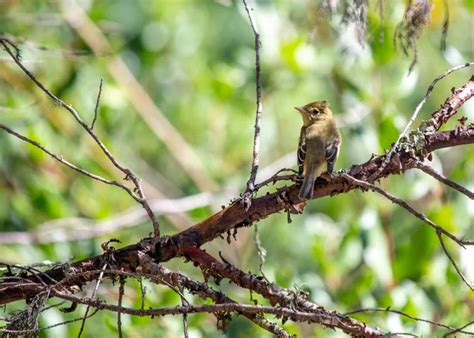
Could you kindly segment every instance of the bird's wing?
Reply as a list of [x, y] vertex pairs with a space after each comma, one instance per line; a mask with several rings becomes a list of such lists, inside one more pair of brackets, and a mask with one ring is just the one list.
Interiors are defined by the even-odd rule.
[[306, 147], [305, 132], [304, 128], [301, 128], [297, 153], [297, 158], [298, 174], [302, 176], [304, 169], [304, 162], [306, 154]]
[[340, 139], [334, 139], [334, 140], [326, 145], [325, 151], [325, 155], [327, 163], [327, 170], [330, 174], [333, 170], [334, 164], [337, 158], [339, 150], [340, 143]]

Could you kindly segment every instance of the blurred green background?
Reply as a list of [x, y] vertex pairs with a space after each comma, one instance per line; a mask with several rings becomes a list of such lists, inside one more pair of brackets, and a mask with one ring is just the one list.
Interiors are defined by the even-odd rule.
[[[172, 234], [207, 217], [243, 192], [250, 169], [255, 108], [255, 59], [253, 37], [243, 5], [238, 0], [190, 0], [136, 1], [124, 0], [78, 1], [93, 25], [111, 42], [111, 50], [96, 56], [65, 16], [80, 17], [68, 2], [0, 0], [0, 30], [21, 40], [22, 61], [58, 96], [75, 107], [85, 121], [92, 121], [100, 79], [105, 80], [95, 130], [114, 155], [142, 178], [148, 199], [195, 197], [192, 210], [159, 215], [163, 234]], [[473, 59], [474, 41], [473, 0], [449, 1], [450, 23], [446, 51], [439, 50], [444, 13], [441, 0], [434, 0], [431, 18], [418, 43], [418, 63], [409, 76], [407, 71], [412, 60], [394, 47], [393, 32], [403, 17], [405, 1], [385, 1], [383, 22], [376, 1], [370, 1], [365, 39], [360, 43], [353, 24], [343, 25], [341, 12], [328, 15], [322, 10], [319, 1], [256, 1], [254, 14], [261, 33], [263, 104], [260, 181], [283, 167], [294, 167], [301, 117], [292, 107], [325, 98], [334, 110], [344, 139], [337, 169], [364, 162], [374, 153], [382, 153], [397, 137], [433, 79], [446, 69]], [[354, 192], [311, 201], [303, 215], [293, 216], [289, 225], [285, 214], [274, 215], [259, 223], [260, 239], [267, 252], [264, 270], [269, 279], [286, 288], [309, 291], [312, 301], [341, 313], [367, 307], [389, 307], [416, 316], [459, 327], [473, 318], [474, 297], [455, 272], [441, 248], [434, 232], [411, 215], [373, 193]], [[0, 233], [0, 254], [3, 261], [20, 264], [73, 261], [101, 253], [100, 244], [113, 237], [123, 240], [121, 245], [131, 244], [148, 235], [152, 226], [142, 218], [118, 230], [88, 237], [99, 221], [120, 219], [120, 214], [139, 207], [123, 190], [85, 178], [60, 165], [36, 149], [0, 131], [0, 231], [16, 233], [16, 244]], [[0, 54], [0, 122], [28, 136], [89, 171], [118, 180], [123, 179], [69, 115], [35, 88], [2, 50]], [[474, 204], [468, 198], [449, 189], [422, 173], [413, 170], [380, 182], [385, 189], [406, 200], [446, 229], [470, 239], [474, 238]], [[199, 173], [201, 179], [193, 179], [176, 158], [183, 149], [171, 149], [155, 135], [160, 131], [143, 119], [130, 99], [130, 84], [125, 77], [112, 75], [118, 58], [122, 59], [158, 107], [202, 162], [189, 159], [192, 173]], [[470, 189], [474, 189], [474, 151], [470, 145], [435, 152], [432, 166]], [[258, 272], [259, 261], [254, 240], [254, 228], [244, 228], [230, 245], [220, 239], [204, 246], [211, 253], [219, 252], [245, 271]], [[133, 318], [123, 317], [123, 331], [128, 337], [182, 337], [181, 317]], [[245, 319], [236, 317], [225, 334], [217, 332], [214, 316], [194, 315], [190, 317], [190, 337], [229, 337], [270, 336]], [[354, 316], [384, 330], [430, 336], [444, 334], [438, 328], [393, 314], [369, 313]], [[426, 118], [449, 96], [451, 88], [463, 85], [473, 72], [469, 69], [453, 74], [438, 85], [422, 111], [418, 122]], [[115, 315], [101, 312], [87, 321], [84, 337], [117, 337]], [[175, 306], [181, 302], [171, 290], [147, 283], [146, 306]], [[315, 325], [296, 325], [288, 321], [284, 327], [301, 337], [341, 337], [340, 331], [325, 330]], [[474, 249], [460, 250], [449, 242], [448, 247], [468, 278], [474, 283]], [[84, 307], [68, 315], [52, 309], [39, 316], [41, 327], [82, 315]], [[76, 336], [81, 322], [41, 332], [40, 336]], [[139, 284], [128, 280], [124, 305], [140, 306]], [[249, 292], [224, 282], [218, 287], [236, 300], [249, 303]], [[201, 271], [178, 260], [165, 264], [202, 281]], [[114, 303], [117, 297], [117, 286], [105, 281], [98, 294]], [[42, 243], [28, 243], [17, 232], [43, 232]], [[474, 116], [473, 103], [468, 101], [455, 118], [467, 116], [472, 123]], [[24, 307], [20, 302], [4, 307], [2, 317]]]

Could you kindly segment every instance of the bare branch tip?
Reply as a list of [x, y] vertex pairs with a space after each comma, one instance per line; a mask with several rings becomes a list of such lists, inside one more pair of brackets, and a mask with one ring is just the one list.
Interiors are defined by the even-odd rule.
[[96, 100], [95, 108], [94, 111], [94, 115], [93, 120], [91, 124], [90, 129], [93, 130], [95, 124], [97, 119], [98, 111], [99, 106], [101, 97], [103, 83], [103, 79], [101, 77], [100, 81], [98, 94]]

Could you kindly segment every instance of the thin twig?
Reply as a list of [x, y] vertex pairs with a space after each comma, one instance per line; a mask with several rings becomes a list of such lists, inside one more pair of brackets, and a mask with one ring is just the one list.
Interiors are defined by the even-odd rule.
[[115, 166], [126, 175], [130, 174], [129, 170], [118, 162], [98, 137], [87, 125], [81, 118], [76, 110], [71, 106], [67, 104], [55, 95], [38, 80], [23, 64], [14, 54], [7, 45], [6, 40], [0, 39], [0, 42], [16, 64], [36, 85], [39, 88], [48, 96], [58, 105], [62, 107], [70, 113], [74, 118], [88, 133], [95, 141], [104, 153]]
[[471, 199], [471, 200], [474, 199], [474, 192], [473, 192], [461, 185], [451, 180], [440, 173], [439, 173], [431, 167], [427, 165], [426, 165], [420, 161], [416, 161], [414, 165], [414, 167], [421, 170], [439, 181], [462, 193]]
[[77, 166], [66, 160], [61, 156], [57, 155], [53, 153], [43, 146], [37, 142], [25, 136], [14, 131], [8, 127], [0, 123], [0, 129], [2, 129], [21, 140], [26, 142], [34, 146], [50, 156], [62, 164], [79, 173], [88, 177], [106, 184], [113, 185], [121, 188], [126, 191], [129, 195], [137, 201], [140, 202], [140, 197], [134, 194], [132, 190], [126, 186], [114, 180], [110, 180], [89, 172]]
[[290, 181], [295, 182], [297, 178], [297, 174], [281, 175], [279, 177], [278, 173], [282, 171], [290, 170], [292, 169], [280, 169], [276, 174], [269, 178], [259, 183], [254, 185], [254, 189], [253, 192], [255, 192], [262, 188], [262, 187], [266, 186], [271, 183], [275, 183], [279, 181]]
[[188, 323], [188, 319], [187, 321], [188, 316], [187, 314], [183, 314], [182, 320], [183, 324], [183, 328], [184, 338], [189, 338]]
[[140, 278], [137, 280], [139, 281], [140, 289], [140, 297], [141, 295], [140, 302], [140, 308], [143, 309], [144, 309], [145, 303], [145, 297], [147, 289], [146, 286], [143, 285], [143, 280], [144, 279]]
[[260, 35], [255, 21], [252, 14], [253, 8], [250, 8], [247, 0], [242, 0], [250, 22], [250, 25], [254, 34], [256, 74], [256, 114], [255, 118], [253, 152], [252, 166], [251, 169], [250, 176], [247, 182], [247, 193], [253, 193], [255, 182], [259, 165], [260, 132], [262, 109], [261, 79], [260, 50]]
[[[37, 333], [43, 331], [44, 331], [57, 327], [62, 326], [79, 321], [81, 321], [85, 318], [82, 315], [81, 317], [75, 318], [70, 320], [64, 321], [50, 325], [46, 327], [33, 329], [21, 330], [10, 330], [2, 328], [0, 328], [0, 332], [19, 335], [24, 335]], [[88, 318], [90, 318], [96, 314], [99, 310], [100, 309], [95, 309], [92, 313], [88, 315]]]
[[[44, 286], [46, 286], [50, 283], [56, 283], [57, 281], [48, 274], [32, 265], [27, 266], [2, 262], [0, 262], [0, 266], [5, 266], [7, 269], [11, 270], [11, 268], [17, 269], [21, 270], [16, 274], [19, 275], [26, 270], [28, 272]], [[7, 277], [2, 277], [2, 279], [9, 278], [20, 278], [21, 280], [21, 277], [13, 276], [5, 276]], [[38, 266], [42, 266], [41, 262]], [[48, 282], [45, 281], [47, 280]]]
[[254, 238], [256, 246], [259, 259], [259, 270], [263, 278], [268, 282], [270, 282], [269, 281], [265, 274], [263, 270], [265, 262], [265, 260], [267, 252], [263, 246], [261, 242], [258, 230], [258, 226], [256, 223], [254, 226]]
[[425, 215], [421, 213], [416, 210], [403, 200], [394, 196], [388, 192], [379, 187], [378, 187], [371, 183], [357, 179], [343, 172], [342, 176], [348, 180], [363, 188], [374, 191], [382, 195], [394, 203], [400, 206], [409, 212], [422, 221], [449, 238], [455, 242], [459, 245], [463, 247], [467, 245], [474, 245], [474, 241], [460, 239], [432, 221]]
[[82, 8], [74, 0], [67, 3], [59, 1], [58, 5], [62, 16], [79, 35], [94, 53], [98, 57], [110, 56], [106, 65], [109, 72], [136, 110], [138, 114], [150, 128], [155, 135], [162, 141], [181, 166], [202, 191], [214, 191], [219, 188], [205, 168], [201, 159], [179, 131], [174, 127], [155, 103], [152, 98], [124, 61], [113, 48], [101, 28], [96, 25]]
[[254, 315], [252, 319], [252, 321], [256, 324], [265, 329], [271, 333], [273, 333], [276, 337], [283, 338], [292, 338], [296, 337], [294, 335], [290, 335], [287, 331], [273, 322], [267, 319], [262, 315]]
[[470, 321], [472, 322], [469, 322], [464, 325], [463, 326], [448, 332], [443, 336], [443, 338], [447, 337], [451, 335], [459, 332], [460, 333], [469, 334], [473, 336], [474, 336], [474, 332], [467, 332], [462, 329], [464, 329], [469, 326], [474, 324], [474, 321]]
[[98, 94], [96, 99], [96, 103], [94, 111], [94, 117], [90, 127], [91, 130], [93, 130], [95, 123], [97, 119], [98, 109], [100, 102], [101, 95], [102, 91], [103, 79], [100, 79], [99, 89]]
[[49, 310], [49, 309], [54, 308], [61, 306], [65, 303], [65, 301], [61, 301], [61, 302], [54, 304], [52, 304], [48, 306], [42, 308], [41, 311], [42, 313]]
[[[94, 289], [90, 297], [91, 300], [93, 300], [99, 287], [103, 277], [105, 271], [107, 267], [107, 263], [105, 263], [102, 268]], [[81, 324], [80, 330], [78, 334], [78, 338], [80, 338], [83, 332], [85, 325], [86, 320], [88, 317], [89, 310], [91, 306], [90, 304], [86, 303], [84, 304], [87, 304], [86, 310], [82, 321]]]
[[[188, 301], [184, 295], [184, 288], [183, 284], [179, 282], [175, 283], [176, 288], [172, 285], [165, 281], [163, 282], [166, 284], [180, 296], [182, 306], [190, 306], [190, 302]], [[182, 317], [183, 329], [184, 338], [189, 338], [189, 333], [188, 316], [185, 312]]]
[[[124, 290], [125, 282], [126, 281], [125, 277], [120, 277], [119, 280], [119, 294], [118, 305], [121, 309], [122, 305], [122, 302], [124, 294]], [[119, 338], [123, 338], [122, 326], [121, 315], [121, 311], [118, 311], [117, 314], [117, 325], [119, 336]]]
[[385, 160], [377, 171], [372, 175], [368, 179], [368, 181], [372, 181], [376, 179], [383, 171], [390, 161], [393, 154], [397, 149], [402, 138], [405, 137], [408, 131], [416, 119], [421, 109], [427, 100], [430, 96], [437, 82], [454, 72], [474, 65], [474, 62], [469, 62], [464, 64], [453, 67], [447, 70], [441, 74], [436, 77], [431, 83], [428, 88], [423, 98], [416, 107], [414, 112], [411, 117], [409, 121], [399, 136], [396, 141], [387, 154]]
[[[430, 324], [439, 327], [445, 328], [451, 330], [455, 328], [439, 322], [412, 316], [406, 313], [399, 310], [392, 309], [389, 307], [387, 308], [368, 308], [360, 309], [344, 313], [344, 315], [352, 315], [360, 313], [373, 312], [382, 312], [398, 314], [399, 315], [418, 322], [422, 322]], [[465, 334], [474, 334], [473, 332], [461, 331], [456, 332], [461, 332]], [[457, 330], [461, 330], [470, 324], [468, 324]]]
[[428, 225], [434, 228], [443, 250], [459, 275], [465, 284], [472, 290], [474, 290], [473, 286], [467, 280], [447, 250], [442, 237], [443, 235], [449, 238], [463, 248], [468, 245], [474, 245], [474, 241], [461, 239], [457, 237], [432, 221], [423, 214], [419, 212], [409, 205], [407, 202], [392, 195], [386, 191], [368, 182], [359, 180], [343, 172], [342, 176], [361, 187], [374, 191], [382, 195], [394, 203], [400, 206]]
[[443, 239], [442, 233], [438, 230], [437, 229], [436, 233], [442, 248], [444, 252], [453, 266], [457, 273], [461, 278], [465, 284], [467, 286], [473, 291], [474, 291], [474, 287], [467, 279], [452, 257], [447, 249]]
[[[135, 186], [135, 190], [138, 194], [138, 198], [133, 194], [134, 199], [142, 205], [153, 224], [155, 238], [160, 236], [159, 224], [145, 197], [139, 178], [134, 175], [131, 170], [119, 163], [100, 139], [94, 132], [81, 118], [79, 114], [72, 106], [67, 104], [54, 94], [25, 67], [19, 58], [19, 49], [10, 41], [4, 38], [0, 38], [0, 42], [15, 63], [35, 84], [39, 88], [58, 105], [62, 107], [71, 114], [76, 121], [91, 137], [96, 143], [104, 154], [118, 170], [125, 174], [125, 179], [132, 181]], [[15, 53], [9, 48], [14, 47]]]

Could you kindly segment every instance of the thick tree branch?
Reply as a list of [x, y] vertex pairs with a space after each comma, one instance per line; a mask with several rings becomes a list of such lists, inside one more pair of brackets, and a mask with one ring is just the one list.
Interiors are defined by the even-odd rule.
[[[267, 306], [252, 305], [235, 303], [228, 303], [205, 305], [198, 305], [178, 306], [170, 308], [161, 308], [139, 309], [121, 307], [98, 300], [83, 298], [59, 292], [53, 292], [54, 296], [60, 298], [81, 304], [89, 305], [97, 309], [123, 313], [135, 316], [160, 316], [186, 314], [201, 313], [213, 313], [218, 314], [224, 312], [229, 312], [244, 313], [248, 315], [255, 315], [270, 314], [300, 322], [320, 323], [320, 314], [313, 312], [306, 312], [288, 308]], [[364, 332], [360, 332], [356, 337], [392, 337], [392, 335], [382, 334], [377, 330], [371, 331], [367, 326]]]
[[[466, 84], [461, 87], [456, 89], [454, 87], [452, 90], [453, 95], [448, 98], [443, 104], [441, 108], [432, 113], [432, 118], [426, 122], [426, 127], [421, 127], [425, 129], [424, 131], [431, 132], [438, 131], [444, 123], [446, 123], [453, 115], [457, 113], [458, 109], [468, 100], [474, 96], [474, 74]], [[474, 61], [470, 63], [467, 63], [463, 66], [469, 66], [474, 65]]]
[[[384, 332], [369, 327], [363, 323], [338, 313], [328, 311], [307, 300], [304, 296], [276, 286], [265, 280], [244, 272], [226, 262], [222, 263], [198, 248], [216, 238], [244, 226], [248, 226], [277, 212], [300, 213], [302, 202], [298, 197], [299, 185], [295, 184], [278, 189], [273, 193], [250, 200], [250, 196], [256, 192], [255, 179], [259, 162], [258, 154], [261, 110], [261, 90], [259, 50], [260, 46], [259, 35], [246, 0], [243, 0], [255, 37], [257, 76], [257, 104], [252, 169], [244, 197], [249, 203], [233, 202], [226, 208], [203, 221], [177, 234], [160, 238], [158, 224], [143, 194], [139, 180], [128, 169], [117, 162], [93, 131], [72, 107], [59, 99], [27, 70], [18, 57], [18, 51], [10, 41], [0, 38], [0, 42], [17, 65], [43, 92], [68, 111], [96, 142], [109, 160], [133, 182], [136, 188], [136, 196], [154, 224], [155, 237], [147, 238], [136, 244], [117, 250], [104, 244], [104, 254], [69, 265], [57, 267], [45, 272], [33, 272], [28, 275], [0, 277], [0, 305], [21, 299], [57, 297], [87, 306], [83, 327], [90, 307], [117, 312], [120, 320], [120, 314], [143, 316], [182, 315], [186, 319], [187, 314], [204, 312], [213, 313], [218, 317], [230, 312], [242, 314], [263, 328], [281, 337], [288, 337], [288, 332], [263, 318], [263, 314], [271, 314], [279, 318], [316, 323], [326, 327], [337, 328], [351, 335], [366, 337], [381, 336]], [[471, 287], [449, 254], [443, 240], [444, 235], [462, 245], [473, 245], [472, 241], [462, 240], [431, 221], [406, 203], [367, 181], [373, 181], [417, 167], [432, 151], [442, 148], [474, 143], [474, 125], [462, 126], [448, 132], [438, 132], [439, 128], [469, 99], [474, 95], [474, 76], [462, 87], [453, 91], [453, 95], [425, 122], [414, 132], [407, 133], [436, 82], [453, 71], [473, 64], [469, 63], [449, 70], [435, 79], [404, 130], [387, 155], [374, 157], [362, 164], [354, 166], [323, 181], [317, 180], [313, 198], [344, 193], [359, 188], [374, 190], [404, 208], [435, 229], [443, 250], [466, 284]], [[95, 293], [102, 279], [129, 275], [137, 278], [146, 277], [175, 291], [181, 297], [182, 305], [173, 308], [135, 309], [121, 306], [109, 304], [96, 299], [79, 297], [72, 295], [89, 282], [96, 281]], [[181, 256], [191, 259], [206, 274], [218, 278], [225, 278], [242, 287], [258, 293], [270, 302], [270, 306], [239, 304], [203, 283], [194, 281], [180, 274], [165, 271], [160, 263]], [[201, 297], [213, 299], [214, 305], [191, 305], [183, 296], [184, 289]], [[257, 187], [261, 188], [283, 177], [276, 175]], [[100, 96], [99, 92], [94, 117], [95, 122]], [[5, 126], [0, 125], [5, 130], [19, 137]]]
[[329, 311], [320, 306], [309, 301], [301, 295], [268, 282], [263, 278], [244, 272], [224, 260], [224, 264], [212, 256], [197, 248], [186, 250], [185, 256], [194, 262], [206, 274], [219, 278], [227, 278], [238, 286], [248, 289], [259, 294], [269, 301], [272, 306], [278, 306], [284, 308], [292, 308], [304, 312], [314, 313], [319, 315], [319, 319], [314, 319], [314, 321], [326, 327], [337, 328], [348, 334], [355, 336], [367, 337], [385, 335], [382, 331], [368, 326], [364, 323], [338, 313], [334, 311]]
[[[245, 206], [238, 202], [234, 203], [203, 221], [173, 236], [161, 238], [159, 242], [154, 239], [145, 239], [138, 243], [114, 251], [114, 258], [118, 265], [126, 271], [134, 271], [139, 265], [139, 256], [145, 254], [157, 261], [166, 261], [181, 255], [189, 248], [201, 246], [235, 228], [246, 226], [265, 218], [272, 214], [285, 210], [295, 212], [292, 206], [301, 202], [298, 197], [299, 187], [296, 183], [287, 187], [280, 188], [276, 192], [254, 199], [249, 210], [245, 211]], [[424, 155], [438, 149], [467, 144], [474, 144], [474, 124], [460, 129], [434, 133], [425, 136]], [[25, 299], [41, 291], [42, 287], [34, 282], [12, 284], [10, 285], [0, 285], [0, 305], [20, 299]], [[327, 182], [316, 184], [313, 196], [315, 198], [343, 193], [358, 188], [357, 184], [348, 182], [342, 175], [335, 174]], [[379, 178], [400, 173], [413, 167], [418, 159], [413, 157], [411, 153], [404, 150], [395, 153], [390, 162], [381, 174]], [[379, 155], [360, 165], [355, 165], [345, 172], [357, 179], [363, 180], [378, 170], [386, 157]], [[74, 270], [84, 272], [94, 270], [100, 270], [101, 266], [102, 255], [88, 258], [70, 265]], [[57, 281], [64, 279], [66, 275], [63, 267], [59, 267], [46, 272], [49, 277]]]
[[[299, 185], [294, 183], [293, 185], [279, 189], [275, 192], [262, 197], [253, 199], [252, 204], [248, 210], [239, 203], [235, 203], [205, 220], [171, 237], [163, 238], [155, 253], [158, 260], [165, 261], [181, 254], [184, 249], [192, 247], [198, 247], [229, 231], [234, 228], [250, 225], [255, 222], [265, 218], [272, 214], [285, 210], [296, 212], [292, 206], [302, 202], [298, 197]], [[470, 143], [474, 143], [474, 124], [462, 130], [451, 131], [431, 134], [425, 137], [425, 154], [438, 149]], [[340, 175], [334, 174], [329, 181], [316, 185], [312, 199], [346, 192], [357, 188], [356, 183], [350, 184]], [[400, 173], [413, 167], [416, 159], [411, 153], [404, 150], [394, 153], [391, 161], [377, 178], [381, 178]], [[385, 160], [385, 155], [371, 159], [364, 164], [352, 166], [347, 172], [352, 177], [363, 180], [375, 173]]]

